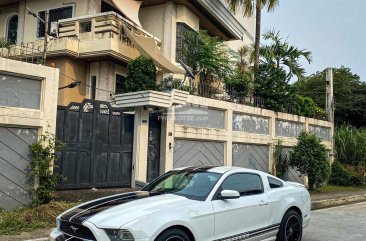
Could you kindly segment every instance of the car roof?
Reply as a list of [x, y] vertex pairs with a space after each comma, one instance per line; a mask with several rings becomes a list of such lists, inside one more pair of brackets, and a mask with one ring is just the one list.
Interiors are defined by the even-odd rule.
[[203, 171], [220, 173], [233, 172], [245, 172], [258, 173], [258, 174], [263, 173], [265, 173], [257, 170], [239, 167], [231, 166], [202, 166], [200, 167], [186, 167], [176, 168], [172, 170], [175, 171], [185, 170], [190, 171]]

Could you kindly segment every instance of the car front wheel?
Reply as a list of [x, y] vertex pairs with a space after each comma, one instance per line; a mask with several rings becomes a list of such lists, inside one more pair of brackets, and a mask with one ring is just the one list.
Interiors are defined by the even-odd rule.
[[278, 241], [301, 241], [302, 239], [302, 223], [300, 215], [295, 211], [293, 210], [289, 210], [291, 211], [286, 212], [281, 222], [281, 223], [278, 235]]
[[164, 232], [160, 235], [158, 237], [156, 240], [157, 241], [191, 241], [188, 235], [183, 231], [179, 229], [171, 229]]

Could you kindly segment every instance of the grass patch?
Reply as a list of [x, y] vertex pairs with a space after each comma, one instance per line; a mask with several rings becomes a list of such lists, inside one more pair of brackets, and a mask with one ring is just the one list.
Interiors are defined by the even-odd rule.
[[23, 232], [28, 232], [36, 229], [45, 228], [50, 228], [55, 226], [55, 220], [57, 216], [66, 210], [71, 208], [76, 205], [76, 203], [56, 202], [51, 202], [51, 203], [34, 208], [24, 208], [12, 211], [0, 210], [0, 235], [15, 235], [19, 234]]
[[312, 191], [311, 193], [314, 194], [328, 193], [343, 192], [347, 192], [358, 191], [365, 190], [366, 192], [366, 186], [355, 187], [345, 186], [338, 186], [326, 185], [328, 186], [323, 186]]

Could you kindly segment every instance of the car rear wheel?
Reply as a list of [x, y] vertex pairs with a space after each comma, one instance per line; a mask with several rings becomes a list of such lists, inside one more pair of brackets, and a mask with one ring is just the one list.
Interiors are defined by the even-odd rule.
[[279, 230], [278, 237], [277, 241], [301, 241], [302, 239], [302, 223], [300, 215], [295, 211], [293, 210], [289, 210], [291, 211], [286, 212], [281, 222], [280, 228]]
[[191, 240], [187, 234], [183, 231], [179, 229], [171, 229], [164, 232], [160, 235], [158, 237], [156, 240], [157, 241], [191, 241]]

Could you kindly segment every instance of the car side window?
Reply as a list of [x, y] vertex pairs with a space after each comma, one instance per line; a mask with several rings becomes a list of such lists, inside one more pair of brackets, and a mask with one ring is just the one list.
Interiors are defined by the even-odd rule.
[[261, 178], [260, 176], [256, 174], [244, 173], [236, 173], [238, 174], [233, 174], [229, 176], [225, 179], [221, 185], [221, 190], [232, 190], [237, 191], [239, 192], [241, 196], [252, 195], [260, 194], [263, 193], [263, 187], [262, 183]]
[[272, 189], [279, 188], [283, 187], [283, 183], [281, 181], [271, 177], [268, 177], [269, 184]]

